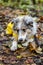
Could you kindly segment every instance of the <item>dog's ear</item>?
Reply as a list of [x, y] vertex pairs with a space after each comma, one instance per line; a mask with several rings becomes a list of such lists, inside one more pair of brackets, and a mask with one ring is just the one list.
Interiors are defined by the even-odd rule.
[[27, 26], [31, 23], [33, 23], [33, 18], [30, 16], [25, 16], [24, 19], [25, 26], [26, 24]]
[[19, 19], [17, 18], [13, 18], [12, 21], [16, 24], [17, 23]]
[[14, 24], [13, 30], [14, 29], [15, 30], [18, 22], [18, 18], [13, 18], [12, 21]]

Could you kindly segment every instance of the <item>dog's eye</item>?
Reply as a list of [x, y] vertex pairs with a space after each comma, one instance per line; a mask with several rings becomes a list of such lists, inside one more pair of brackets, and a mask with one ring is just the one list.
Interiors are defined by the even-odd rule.
[[19, 32], [19, 30], [16, 31]]
[[24, 31], [25, 33], [25, 29], [21, 29]]

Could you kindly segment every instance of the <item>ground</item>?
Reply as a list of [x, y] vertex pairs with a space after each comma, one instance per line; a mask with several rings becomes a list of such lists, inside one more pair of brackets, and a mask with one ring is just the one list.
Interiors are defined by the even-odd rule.
[[[13, 10], [7, 7], [6, 9], [3, 8], [0, 10], [0, 65], [43, 65], [43, 54], [38, 54], [34, 52], [30, 52], [29, 49], [24, 50], [25, 48], [22, 49], [19, 49], [14, 52], [10, 50], [6, 43], [10, 43], [12, 41], [8, 40], [9, 39], [9, 37], [6, 37], [6, 35], [4, 37], [2, 32], [4, 32], [5, 29], [6, 27], [6, 25], [10, 21], [10, 19], [17, 16], [22, 14], [22, 15], [25, 15], [28, 14], [28, 12], [25, 12], [24, 14], [23, 10], [21, 11], [21, 10], [19, 11], [19, 10], [16, 10], [16, 13], [15, 10]], [[8, 15], [8, 18], [5, 18], [6, 15]], [[41, 17], [43, 19], [43, 17]], [[42, 43], [43, 43], [43, 40]], [[19, 12], [17, 13], [17, 12]], [[2, 15], [4, 15], [2, 16]], [[11, 17], [9, 18], [9, 17]], [[4, 11], [4, 12], [3, 12]], [[14, 15], [15, 15], [15, 16]], [[38, 15], [37, 15], [38, 16]], [[43, 31], [43, 30], [42, 30]], [[40, 32], [39, 32], [40, 33]], [[43, 32], [42, 32], [43, 33]], [[2, 33], [2, 34], [1, 34]], [[7, 40], [7, 41], [6, 41]]]

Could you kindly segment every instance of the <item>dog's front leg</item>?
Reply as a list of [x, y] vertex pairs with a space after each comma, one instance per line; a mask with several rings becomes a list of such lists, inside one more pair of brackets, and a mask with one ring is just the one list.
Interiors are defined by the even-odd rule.
[[21, 45], [26, 46], [30, 45], [29, 44], [29, 42], [33, 42], [34, 39], [30, 39], [25, 43]]
[[12, 46], [11, 46], [10, 50], [13, 51], [17, 50], [17, 41], [13, 40], [12, 42]]

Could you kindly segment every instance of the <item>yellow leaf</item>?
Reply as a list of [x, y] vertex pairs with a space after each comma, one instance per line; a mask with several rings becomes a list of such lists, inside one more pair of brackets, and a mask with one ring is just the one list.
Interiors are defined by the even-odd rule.
[[22, 58], [21, 54], [20, 56], [17, 56], [18, 59]]
[[22, 45], [18, 44], [18, 48], [23, 48]]
[[6, 34], [12, 34], [13, 33], [13, 29], [14, 23], [10, 23], [12, 22], [8, 23], [6, 30]]
[[38, 47], [36, 50], [37, 53], [42, 54], [42, 48]]
[[15, 24], [11, 22], [9, 23], [8, 23], [7, 27], [10, 27], [12, 29], [14, 25]]
[[14, 32], [13, 31], [13, 36], [17, 41], [18, 37], [18, 34]]

